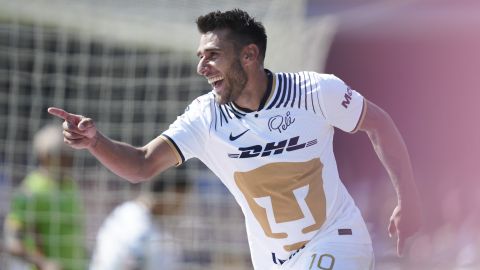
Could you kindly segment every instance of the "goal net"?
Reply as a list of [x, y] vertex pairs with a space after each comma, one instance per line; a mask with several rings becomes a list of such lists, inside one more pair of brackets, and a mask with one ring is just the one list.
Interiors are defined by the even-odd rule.
[[[9, 210], [12, 197], [26, 175], [39, 165], [32, 151], [32, 140], [36, 132], [48, 122], [61, 123], [46, 112], [48, 107], [54, 106], [95, 119], [97, 127], [110, 138], [142, 146], [166, 129], [194, 98], [211, 90], [205, 80], [196, 74], [197, 60], [195, 54], [199, 38], [194, 21], [198, 16], [214, 10], [224, 10], [239, 7], [249, 12], [265, 24], [269, 38], [266, 66], [275, 71], [293, 71], [303, 69], [322, 71], [335, 25], [334, 21], [327, 18], [313, 20], [306, 17], [305, 1], [273, 0], [216, 1], [212, 0], [189, 1], [185, 0], [97, 1], [90, 0], [74, 1], [60, 0], [14, 1], [0, 0], [0, 130], [0, 220], [2, 225]], [[251, 269], [250, 258], [242, 215], [239, 208], [218, 179], [197, 161], [189, 161], [179, 169], [171, 169], [156, 178], [167, 179], [189, 179], [191, 187], [181, 211], [162, 218], [162, 228], [171, 233], [183, 250], [182, 269]], [[80, 190], [84, 211], [77, 213], [84, 224], [85, 234], [84, 244], [89, 256], [93, 251], [98, 231], [102, 223], [115, 206], [134, 198], [141, 192], [149, 189], [151, 183], [131, 185], [109, 172], [85, 151], [76, 151], [74, 157], [73, 176]], [[11, 257], [0, 250], [0, 269], [8, 269]], [[166, 203], [176, 196], [172, 194], [163, 196]], [[1, 235], [0, 243], [6, 242]]]

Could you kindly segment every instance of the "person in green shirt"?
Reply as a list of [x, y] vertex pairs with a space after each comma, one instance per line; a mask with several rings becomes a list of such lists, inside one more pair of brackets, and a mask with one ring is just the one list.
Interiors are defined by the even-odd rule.
[[85, 270], [87, 265], [84, 233], [83, 229], [84, 215], [77, 185], [69, 175], [71, 170], [73, 157], [71, 150], [64, 146], [61, 130], [56, 125], [47, 125], [36, 133], [33, 142], [33, 151], [38, 160], [38, 168], [28, 174], [19, 187], [12, 195], [10, 210], [5, 220], [5, 230], [6, 250], [10, 254], [32, 264], [32, 269], [45, 270]]

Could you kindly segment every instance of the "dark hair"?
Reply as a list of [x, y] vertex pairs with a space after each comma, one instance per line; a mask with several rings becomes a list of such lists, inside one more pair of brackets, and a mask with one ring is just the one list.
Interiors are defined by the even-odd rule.
[[211, 12], [205, 15], [198, 17], [196, 22], [199, 32], [203, 34], [212, 31], [226, 29], [230, 30], [229, 37], [234, 43], [237, 49], [237, 50], [248, 44], [256, 44], [259, 50], [262, 63], [265, 57], [267, 41], [267, 37], [265, 29], [261, 22], [257, 21], [246, 12], [239, 9], [233, 9], [225, 12], [217, 11]]

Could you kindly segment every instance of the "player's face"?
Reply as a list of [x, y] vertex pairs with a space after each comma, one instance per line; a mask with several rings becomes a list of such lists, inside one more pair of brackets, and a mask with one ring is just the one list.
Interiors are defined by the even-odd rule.
[[248, 80], [247, 75], [239, 59], [239, 54], [236, 50], [232, 42], [227, 39], [227, 30], [217, 30], [201, 35], [199, 48], [197, 54], [199, 58], [199, 62], [197, 68], [197, 72], [201, 75], [206, 77], [208, 81], [212, 86], [215, 93], [217, 102], [224, 104], [237, 99], [242, 93]]

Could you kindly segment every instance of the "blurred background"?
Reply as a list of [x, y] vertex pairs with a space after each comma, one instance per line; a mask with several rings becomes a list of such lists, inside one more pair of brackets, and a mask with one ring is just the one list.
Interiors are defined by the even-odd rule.
[[[47, 114], [46, 108], [55, 106], [93, 118], [101, 131], [112, 138], [142, 146], [166, 129], [193, 99], [209, 90], [209, 86], [196, 72], [196, 50], [199, 38], [194, 21], [198, 16], [217, 9], [243, 8], [265, 23], [269, 40], [265, 66], [273, 71], [313, 70], [337, 75], [353, 88], [388, 111], [399, 127], [409, 149], [422, 201], [425, 223], [421, 233], [409, 242], [406, 255], [400, 259], [395, 256], [395, 242], [387, 236], [388, 219], [397, 200], [386, 173], [374, 153], [365, 134], [336, 133], [335, 144], [340, 175], [362, 210], [374, 241], [377, 269], [480, 269], [480, 186], [478, 177], [480, 145], [479, 73], [480, 61], [480, 2], [472, 0], [334, 0], [261, 0], [224, 1], [150, 0], [132, 1], [0, 0], [0, 157], [0, 227], [9, 213], [13, 195], [29, 172], [37, 168], [38, 162], [32, 151], [32, 138], [40, 128], [51, 122], [61, 123]], [[177, 169], [167, 171], [159, 179], [185, 178], [193, 184], [180, 212], [157, 219], [158, 226], [171, 234], [182, 249], [181, 269], [252, 269], [242, 215], [239, 208], [217, 178], [195, 159]], [[85, 151], [75, 151], [71, 174], [78, 185], [84, 212], [78, 214], [85, 229], [84, 245], [90, 261], [101, 224], [114, 207], [149, 189], [150, 183], [131, 185], [106, 170]], [[13, 258], [0, 248], [0, 269], [14, 269]], [[7, 240], [0, 235], [1, 247]]]

